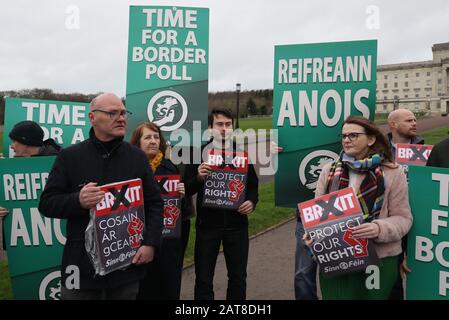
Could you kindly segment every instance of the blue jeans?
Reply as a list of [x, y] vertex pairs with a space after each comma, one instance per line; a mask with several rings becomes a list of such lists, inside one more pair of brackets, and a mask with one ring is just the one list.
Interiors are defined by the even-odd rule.
[[312, 259], [312, 255], [309, 247], [304, 242], [302, 238], [305, 232], [302, 222], [298, 218], [295, 233], [296, 239], [295, 268], [294, 288], [295, 286], [295, 300], [317, 300], [316, 275], [317, 266], [315, 261]]

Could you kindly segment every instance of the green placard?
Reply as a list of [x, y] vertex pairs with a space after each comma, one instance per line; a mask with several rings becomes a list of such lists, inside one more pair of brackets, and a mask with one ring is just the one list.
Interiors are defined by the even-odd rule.
[[60, 146], [65, 147], [83, 141], [89, 137], [90, 123], [88, 117], [89, 107], [89, 103], [29, 99], [13, 98], [6, 98], [5, 107], [5, 115], [3, 153], [6, 157], [13, 157], [12, 149], [10, 149], [11, 141], [8, 136], [15, 124], [21, 121], [28, 120], [34, 121], [40, 125], [44, 131], [44, 139], [53, 138]]
[[[313, 197], [314, 185], [305, 177], [313, 175], [331, 158], [335, 158], [341, 148], [338, 137], [344, 119], [350, 115], [361, 115], [373, 120], [375, 111], [377, 52], [377, 41], [373, 40], [359, 41], [309, 44], [275, 46], [273, 121], [273, 127], [278, 129], [279, 144], [285, 151], [279, 155], [279, 169], [276, 174], [276, 205], [281, 206], [296, 207], [297, 202], [303, 202]], [[323, 161], [316, 158], [322, 155]]]
[[[66, 222], [58, 219], [52, 219], [42, 216], [38, 210], [39, 199], [46, 182], [55, 157], [35, 157], [31, 158], [17, 158], [0, 160], [0, 175], [1, 179], [0, 190], [0, 204], [8, 209], [9, 213], [4, 220], [4, 228], [10, 275], [15, 299], [39, 299], [39, 288], [41, 284], [38, 279], [44, 280], [47, 274], [58, 269], [61, 263], [62, 252], [66, 239], [65, 234]], [[24, 282], [24, 278], [33, 280]]]
[[[170, 133], [178, 129], [184, 129], [199, 136], [207, 127], [208, 79], [209, 9], [201, 8], [156, 6], [130, 6], [128, 61], [126, 92], [127, 109], [134, 113], [129, 120], [128, 138], [139, 123], [146, 121], [153, 121], [161, 128], [165, 137], [173, 143], [178, 143], [177, 139], [170, 139]], [[195, 127], [193, 121], [202, 121]]]
[[407, 264], [412, 271], [407, 274], [406, 299], [449, 300], [449, 229], [448, 225], [449, 169], [413, 166], [409, 166], [409, 198], [414, 220], [412, 228], [408, 235]]

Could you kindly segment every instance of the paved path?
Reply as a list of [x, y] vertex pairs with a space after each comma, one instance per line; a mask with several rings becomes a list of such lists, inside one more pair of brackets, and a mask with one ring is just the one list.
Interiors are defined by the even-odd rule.
[[[290, 300], [294, 299], [293, 277], [294, 267], [295, 235], [295, 221], [292, 220], [270, 231], [264, 233], [250, 240], [249, 256], [247, 272], [248, 272], [247, 285], [247, 299], [252, 300]], [[227, 278], [226, 273], [226, 268], [223, 254], [221, 253], [218, 258], [215, 273], [214, 285], [215, 299], [223, 300], [226, 299]], [[182, 280], [181, 299], [186, 300], [191, 300], [194, 296], [193, 292], [194, 288], [194, 265], [184, 270]]]

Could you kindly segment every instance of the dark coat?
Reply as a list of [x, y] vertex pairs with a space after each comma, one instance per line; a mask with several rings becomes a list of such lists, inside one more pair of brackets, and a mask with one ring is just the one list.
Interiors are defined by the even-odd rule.
[[61, 150], [55, 161], [39, 203], [39, 210], [43, 215], [53, 218], [67, 219], [67, 239], [64, 249], [61, 269], [63, 285], [66, 278], [65, 270], [67, 266], [72, 265], [78, 266], [81, 274], [80, 289], [112, 288], [140, 280], [145, 275], [145, 267], [133, 265], [124, 270], [118, 270], [104, 276], [94, 276], [94, 270], [85, 248], [85, 231], [90, 219], [89, 210], [82, 208], [79, 201], [79, 193], [83, 186], [90, 182], [96, 182], [100, 185], [138, 178], [142, 179], [145, 211], [145, 228], [142, 244], [158, 247], [161, 243], [163, 203], [161, 197], [159, 188], [156, 183], [144, 153], [136, 147], [120, 139], [116, 139], [109, 150], [96, 137], [91, 128], [90, 138], [80, 143]]
[[426, 166], [436, 167], [440, 167], [449, 168], [449, 138], [446, 138], [434, 146], [428, 158]]
[[[390, 146], [390, 148], [394, 159], [396, 156], [396, 149], [394, 145], [392, 143], [392, 134], [391, 132], [387, 134], [387, 138]], [[416, 136], [412, 138], [410, 144], [423, 144], [425, 143], [424, 139], [420, 136]]]
[[[199, 181], [197, 178], [199, 164], [191, 164], [186, 167], [185, 177], [184, 181], [186, 186], [186, 195], [189, 196], [197, 194], [196, 207], [197, 215], [196, 226], [200, 228], [239, 228], [248, 226], [248, 219], [247, 215], [241, 214], [236, 210], [219, 209], [211, 208], [204, 208], [202, 204], [203, 200], [203, 195], [204, 183]], [[255, 209], [258, 199], [258, 178], [253, 165], [249, 163], [248, 170], [246, 193], [246, 200], [250, 200], [253, 204]], [[201, 147], [201, 154], [203, 154], [203, 150], [209, 144], [206, 144]], [[234, 151], [236, 147], [234, 143]]]

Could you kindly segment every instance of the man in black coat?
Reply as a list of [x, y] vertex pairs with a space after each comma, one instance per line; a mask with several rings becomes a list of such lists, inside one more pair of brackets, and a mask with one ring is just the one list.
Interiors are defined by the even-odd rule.
[[[62, 277], [61, 286], [61, 299], [135, 299], [140, 279], [145, 276], [145, 264], [153, 260], [155, 247], [160, 247], [161, 239], [163, 204], [158, 187], [148, 164], [145, 154], [139, 149], [124, 141], [128, 113], [120, 98], [115, 95], [107, 93], [98, 96], [91, 101], [89, 117], [92, 126], [89, 139], [61, 151], [55, 161], [39, 203], [39, 210], [43, 215], [53, 218], [67, 219], [67, 239], [64, 249], [61, 270]], [[131, 266], [123, 270], [116, 270], [104, 276], [96, 275], [85, 248], [85, 230], [90, 220], [89, 209], [93, 208], [103, 199], [104, 193], [98, 187], [105, 184], [123, 181], [137, 178], [142, 179], [145, 211], [145, 227], [141, 246], [133, 258]], [[65, 269], [70, 266], [78, 267], [80, 274], [80, 289], [70, 289], [65, 286], [67, 277]]]
[[248, 252], [249, 248], [248, 227], [248, 215], [254, 210], [258, 200], [258, 178], [252, 164], [249, 164], [248, 171], [246, 193], [246, 199], [237, 210], [232, 210], [205, 208], [202, 203], [203, 199], [204, 182], [207, 175], [211, 173], [211, 168], [206, 163], [207, 150], [212, 148], [222, 150], [236, 150], [236, 145], [232, 142], [233, 119], [231, 112], [224, 109], [214, 109], [209, 116], [209, 127], [214, 132], [212, 140], [201, 148], [203, 162], [199, 164], [192, 164], [187, 166], [185, 176], [186, 195], [192, 195], [197, 193], [197, 208], [195, 254], [195, 300], [214, 300], [213, 281], [216, 262], [221, 243], [222, 244], [228, 272], [227, 300], [242, 300], [246, 298], [246, 285]]
[[436, 144], [433, 148], [431, 152], [427, 161], [426, 166], [435, 167], [449, 168], [449, 138], [445, 138], [445, 139]]

